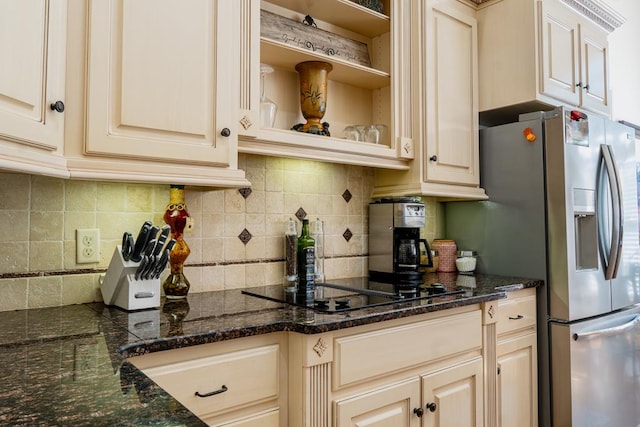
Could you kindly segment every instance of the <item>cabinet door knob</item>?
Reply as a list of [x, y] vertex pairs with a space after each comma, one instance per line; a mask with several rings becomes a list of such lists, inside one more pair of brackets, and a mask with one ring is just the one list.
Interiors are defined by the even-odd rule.
[[229, 137], [231, 133], [231, 131], [227, 128], [226, 127], [221, 130], [221, 135], [224, 137]]
[[588, 91], [589, 89], [589, 85], [588, 84], [584, 86], [584, 89]]
[[434, 412], [437, 410], [437, 406], [435, 402], [431, 402], [426, 404], [426, 409], [433, 413]]
[[50, 108], [51, 110], [56, 111], [60, 113], [64, 112], [65, 107], [63, 102], [59, 100], [54, 103], [50, 104]]
[[437, 156], [435, 155], [433, 155], [428, 159], [433, 162], [437, 161]]
[[414, 408], [414, 410], [413, 411], [416, 416], [420, 418], [421, 417], [424, 415], [424, 410], [422, 408], [418, 407], [419, 408]]
[[576, 85], [576, 87], [582, 88], [582, 82], [578, 82]]

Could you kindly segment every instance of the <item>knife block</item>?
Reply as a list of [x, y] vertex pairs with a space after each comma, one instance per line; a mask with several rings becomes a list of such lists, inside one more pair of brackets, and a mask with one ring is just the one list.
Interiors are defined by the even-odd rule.
[[156, 308], [160, 306], [160, 278], [148, 279], [135, 279], [135, 273], [141, 262], [125, 261], [122, 255], [121, 246], [118, 245], [115, 250], [106, 273], [100, 285], [103, 300], [106, 305], [114, 305], [119, 307], [128, 311]]

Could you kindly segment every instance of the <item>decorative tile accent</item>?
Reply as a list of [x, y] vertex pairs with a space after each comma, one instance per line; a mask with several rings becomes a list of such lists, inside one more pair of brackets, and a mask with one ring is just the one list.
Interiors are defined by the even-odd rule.
[[240, 123], [243, 127], [246, 130], [250, 128], [253, 124], [251, 120], [246, 116], [245, 116], [240, 119]]
[[295, 215], [301, 222], [305, 217], [306, 219], [307, 214], [305, 210], [301, 207], [300, 207], [296, 213]]
[[347, 242], [350, 241], [350, 240], [353, 236], [352, 232], [348, 229], [348, 228], [344, 231], [343, 236]]
[[243, 196], [244, 199], [246, 199], [250, 196], [252, 192], [251, 188], [245, 187], [247, 188], [242, 188], [238, 189], [239, 193]]
[[343, 192], [342, 196], [344, 200], [348, 203], [349, 203], [350, 199], [351, 201], [352, 196], [351, 192], [347, 189]]
[[492, 317], [492, 320], [496, 313], [496, 311], [493, 305], [491, 305], [488, 310], [488, 312], [487, 312], [490, 317], [491, 319]]
[[238, 236], [239, 239], [246, 245], [252, 238], [253, 237], [249, 231], [245, 228]]
[[323, 357], [322, 356], [326, 350], [327, 350], [328, 346], [324, 341], [321, 336], [321, 338], [319, 338], [313, 349], [319, 357]]

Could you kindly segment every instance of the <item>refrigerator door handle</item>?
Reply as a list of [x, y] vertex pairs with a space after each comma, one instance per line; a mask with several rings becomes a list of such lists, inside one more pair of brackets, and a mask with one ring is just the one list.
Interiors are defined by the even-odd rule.
[[[611, 201], [612, 215], [611, 226], [612, 230], [610, 247], [608, 259], [606, 262], [605, 279], [609, 280], [616, 277], [621, 258], [623, 227], [622, 229], [623, 219], [621, 185], [611, 145], [601, 144], [601, 152], [608, 178], [611, 195]], [[601, 222], [598, 226], [602, 227]], [[600, 233], [601, 237], [604, 234]], [[601, 170], [601, 173], [605, 172]]]
[[576, 341], [580, 339], [594, 338], [599, 336], [614, 335], [631, 328], [635, 326], [640, 320], [640, 315], [636, 314], [630, 320], [620, 325], [615, 326], [592, 331], [584, 332], [577, 332], [573, 334], [573, 339]]

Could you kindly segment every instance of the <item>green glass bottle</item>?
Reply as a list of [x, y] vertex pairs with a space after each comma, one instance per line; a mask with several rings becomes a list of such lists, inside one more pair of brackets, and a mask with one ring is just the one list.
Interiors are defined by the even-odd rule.
[[305, 218], [302, 222], [302, 231], [297, 240], [297, 261], [298, 283], [297, 293], [299, 298], [307, 302], [312, 302], [314, 298], [315, 288], [315, 240], [309, 235], [309, 221]]

